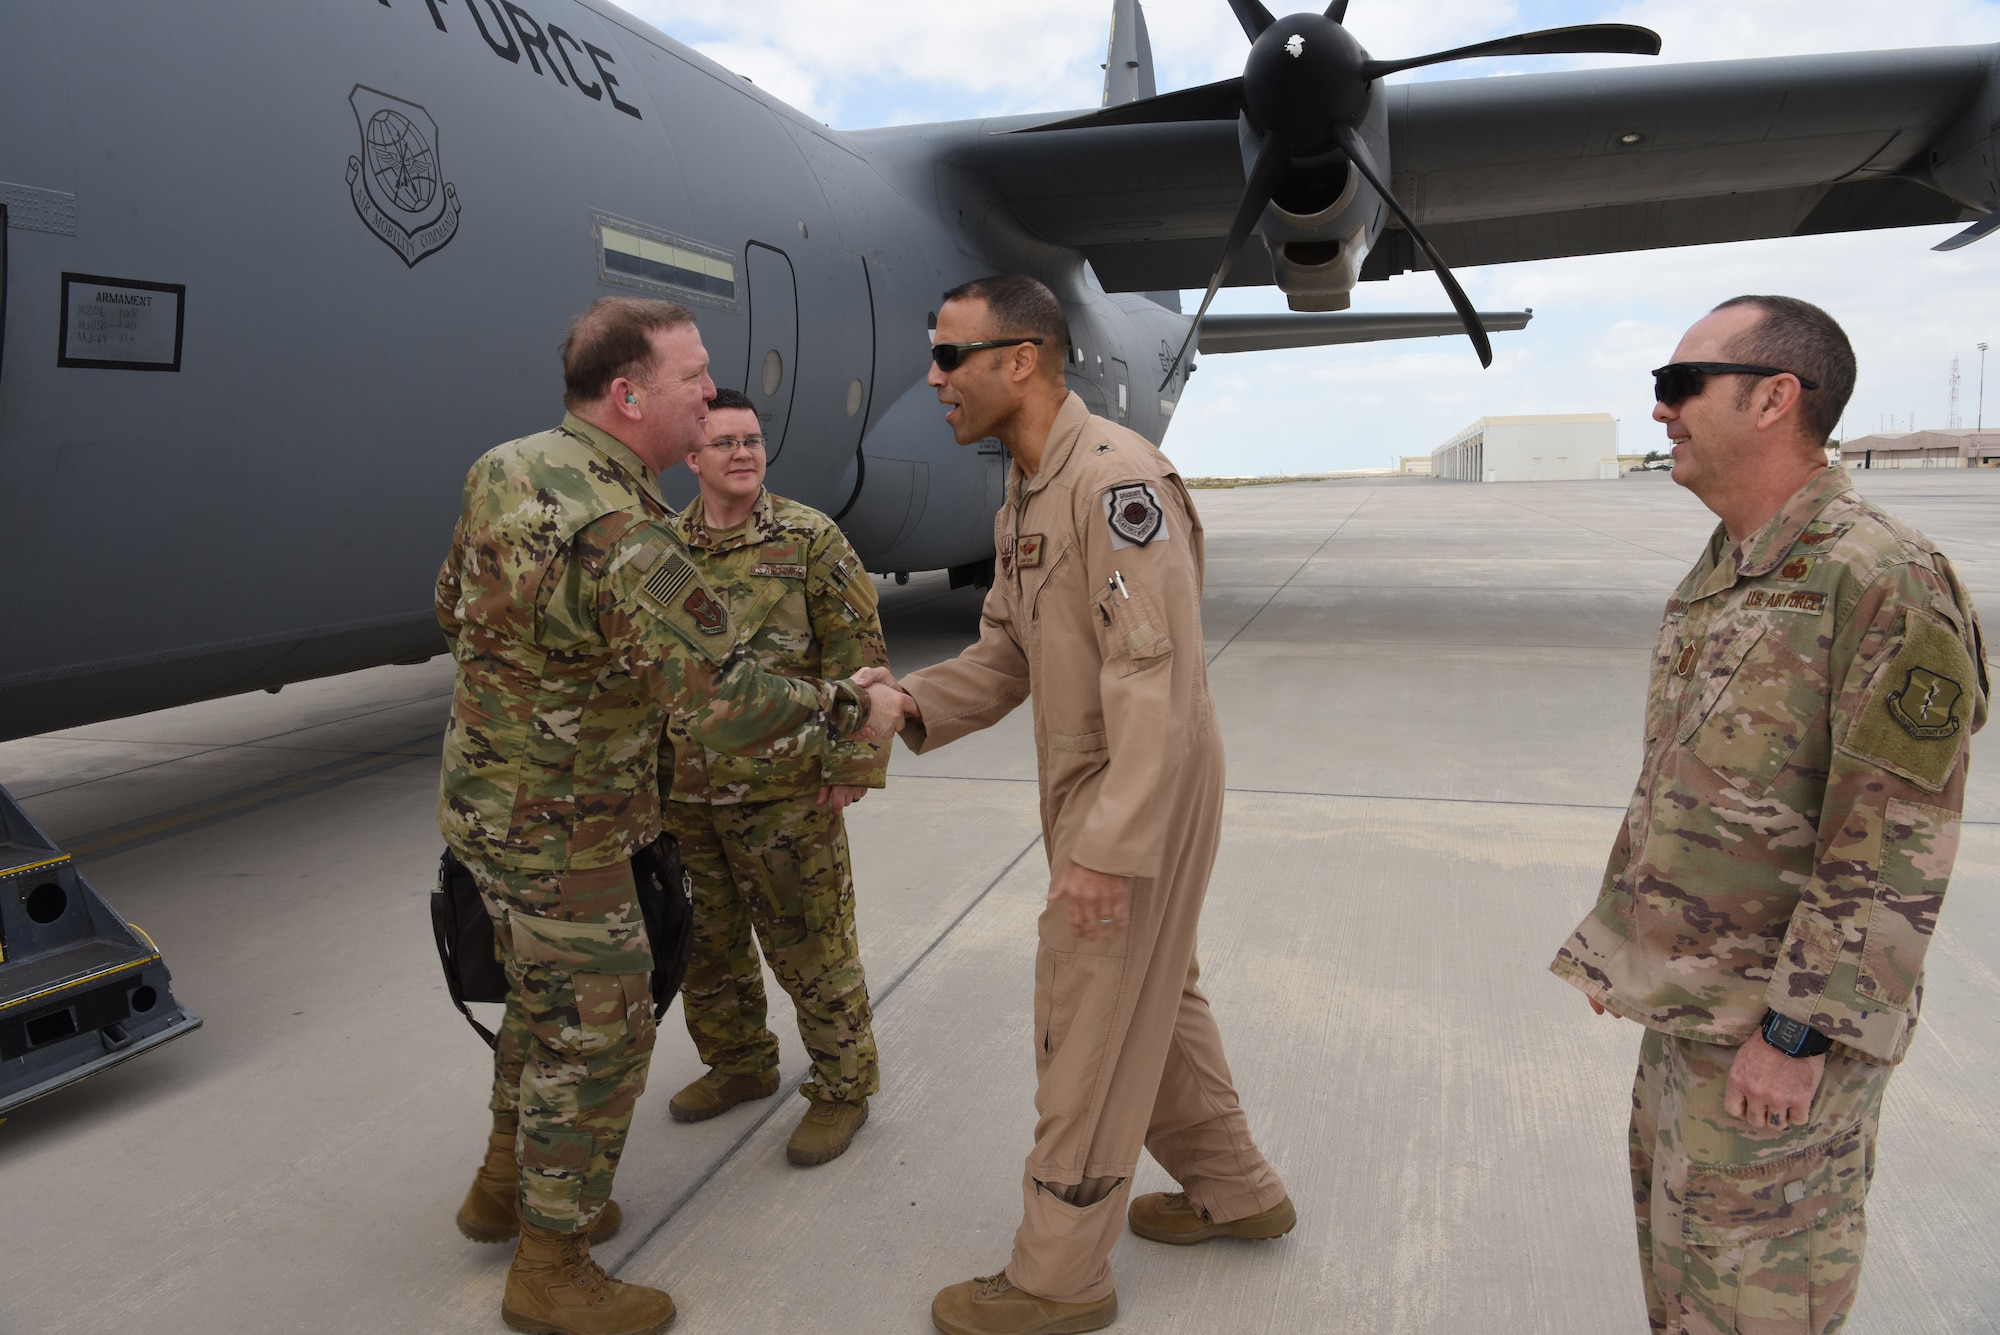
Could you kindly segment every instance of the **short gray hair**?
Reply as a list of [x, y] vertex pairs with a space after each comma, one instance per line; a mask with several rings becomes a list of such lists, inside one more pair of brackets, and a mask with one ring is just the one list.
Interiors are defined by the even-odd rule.
[[[1856, 359], [1850, 341], [1839, 324], [1825, 310], [1799, 299], [1776, 295], [1743, 295], [1726, 300], [1714, 308], [1716, 312], [1739, 306], [1753, 306], [1763, 314], [1759, 323], [1736, 337], [1728, 347], [1728, 355], [1739, 362], [1774, 367], [1816, 382], [1819, 388], [1802, 392], [1798, 420], [1815, 445], [1825, 445], [1837, 429], [1856, 382]], [[1741, 380], [1737, 393], [1737, 407], [1747, 409], [1756, 381]]]

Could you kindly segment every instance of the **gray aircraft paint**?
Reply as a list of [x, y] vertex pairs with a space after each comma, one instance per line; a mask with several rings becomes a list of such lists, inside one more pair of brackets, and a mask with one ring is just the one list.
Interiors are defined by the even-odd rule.
[[[873, 569], [971, 568], [989, 557], [1003, 456], [953, 443], [924, 380], [928, 314], [946, 287], [997, 269], [1035, 272], [1064, 298], [1079, 350], [1068, 380], [1095, 410], [1117, 417], [1122, 364], [1127, 424], [1161, 441], [1185, 376], [1155, 390], [1187, 326], [1171, 293], [1203, 284], [1243, 176], [1235, 127], [1210, 123], [1009, 135], [1048, 116], [837, 134], [614, 8], [569, 0], [399, 0], [280, 6], [221, 0], [193, 9], [125, 0], [17, 0], [1, 9], [0, 202], [7, 208], [4, 343], [0, 343], [1, 738], [437, 652], [429, 589], [471, 460], [494, 443], [550, 425], [558, 409], [554, 348], [568, 316], [636, 276], [601, 267], [606, 225], [665, 247], [662, 273], [727, 257], [734, 281], [692, 294], [718, 383], [745, 387], [785, 427], [771, 485], [837, 515]], [[1381, 166], [1455, 264], [1966, 217], [1995, 206], [1993, 49], [1963, 49], [1402, 85], [1376, 97], [1368, 138]], [[1105, 100], [1140, 97], [1152, 79], [1136, 4], [1118, 0]], [[69, 308], [80, 330], [155, 360], [147, 370], [72, 364], [104, 342], [61, 347], [64, 274], [77, 275]], [[1397, 234], [1368, 212], [1368, 278], [1394, 270]], [[174, 288], [178, 369], [161, 369], [154, 317]], [[1743, 134], [1700, 117], [1717, 87], [1736, 98]], [[1252, 244], [1232, 281], [1269, 282], [1267, 251]], [[1294, 341], [1324, 343], [1338, 326], [1315, 316]], [[1613, 130], [1649, 126], [1639, 151], [1613, 147]], [[162, 293], [160, 306], [119, 306], [116, 291]], [[783, 369], [769, 396], [761, 373], [774, 344]]]

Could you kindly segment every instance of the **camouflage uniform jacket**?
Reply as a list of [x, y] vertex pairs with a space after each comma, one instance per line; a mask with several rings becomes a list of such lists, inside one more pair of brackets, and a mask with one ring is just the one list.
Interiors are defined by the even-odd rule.
[[1750, 1037], [1767, 1007], [1808, 1023], [1875, 1062], [1900, 1061], [1914, 1028], [1922, 994], [1922, 966], [1958, 846], [1969, 736], [1985, 721], [1987, 685], [1980, 631], [1969, 596], [1933, 543], [1861, 499], [1844, 470], [1831, 468], [1798, 491], [1766, 525], [1737, 547], [1721, 527], [1668, 604], [1648, 687], [1643, 769], [1593, 908], [1551, 967], [1613, 1012], [1676, 1036], [1732, 1045]]
[[[717, 535], [706, 526], [699, 494], [673, 522], [705, 582], [729, 608], [740, 648], [769, 673], [787, 676], [849, 678], [863, 666], [887, 666], [888, 659], [877, 612], [877, 597], [871, 578], [835, 523], [817, 510], [764, 491], [743, 527]], [[689, 732], [686, 720], [676, 714], [666, 729], [672, 753], [671, 800], [722, 805], [814, 795], [825, 785], [883, 787], [886, 781], [886, 748], [855, 741], [830, 749], [821, 757], [756, 758], [726, 754], [702, 745]]]
[[770, 676], [737, 648], [726, 608], [710, 593], [676, 537], [651, 473], [623, 443], [568, 414], [561, 427], [497, 447], [479, 459], [468, 474], [461, 515], [436, 588], [436, 611], [459, 668], [444, 744], [439, 820], [448, 844], [464, 857], [519, 870], [579, 870], [613, 864], [659, 836], [657, 756], [668, 710], [688, 712], [692, 734], [721, 749], [815, 756], [865, 723], [866, 700], [850, 686]]

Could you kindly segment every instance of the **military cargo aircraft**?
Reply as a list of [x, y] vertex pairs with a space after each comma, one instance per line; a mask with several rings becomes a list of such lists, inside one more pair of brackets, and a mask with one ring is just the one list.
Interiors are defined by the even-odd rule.
[[[1653, 33], [1620, 24], [1558, 29], [1417, 56], [1373, 57], [1343, 27], [1347, 4], [1278, 19], [1256, 0], [1228, 0], [1250, 42], [1240, 78], [1159, 94], [1140, 5], [1118, 0], [1099, 109], [838, 133], [602, 0], [358, 0], [298, 6], [215, 0], [193, 8], [125, 0], [14, 0], [0, 9], [10, 74], [0, 85], [0, 625], [0, 740], [440, 652], [429, 595], [468, 464], [485, 448], [552, 420], [554, 347], [567, 317], [604, 292], [657, 294], [696, 308], [718, 383], [745, 387], [767, 421], [773, 487], [835, 515], [873, 569], [985, 578], [1005, 462], [996, 444], [960, 450], [923, 381], [939, 292], [983, 272], [1029, 271], [1061, 295], [1075, 335], [1067, 379], [1093, 409], [1162, 441], [1199, 354], [1466, 331], [1486, 361], [1489, 328], [1521, 328], [1527, 313], [1476, 313], [1447, 267], [1850, 230], [1965, 222], [1969, 241], [2000, 221], [2000, 48], [1947, 48], [1392, 84], [1396, 72], [1479, 55], [1658, 51]], [[86, 1014], [68, 1001], [71, 974], [44, 969], [30, 990], [0, 980], [0, 1104], [15, 1066], [48, 1044], [99, 1041], [111, 1001]], [[64, 924], [47, 872], [0, 872], [0, 935], [54, 948]], [[1442, 282], [1452, 313], [1379, 316], [1347, 310], [1357, 284], [1427, 267]], [[1293, 313], [1194, 319], [1179, 291], [1275, 285]], [[3, 867], [56, 867], [60, 852], [2, 803]], [[135, 937], [76, 977], [107, 978], [146, 953]]]

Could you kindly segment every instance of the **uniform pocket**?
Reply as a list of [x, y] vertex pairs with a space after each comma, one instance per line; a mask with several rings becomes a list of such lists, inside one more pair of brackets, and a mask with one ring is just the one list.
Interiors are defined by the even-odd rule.
[[1112, 586], [1101, 591], [1094, 602], [1092, 616], [1103, 660], [1121, 676], [1132, 674], [1172, 654], [1173, 646], [1167, 625], [1148, 591], [1136, 581], [1127, 581], [1122, 587]]
[[1693, 1246], [1728, 1248], [1797, 1232], [1862, 1206], [1868, 1184], [1865, 1135], [1859, 1128], [1797, 1154], [1752, 1165], [1718, 1167], [1690, 1166], [1682, 1227], [1685, 1241]]
[[508, 915], [513, 955], [524, 964], [575, 974], [647, 974], [654, 963], [642, 920], [628, 923], [574, 922], [537, 916], [512, 909]]
[[1908, 1001], [1919, 977], [1959, 842], [1960, 818], [1955, 812], [1894, 799], [1886, 804], [1880, 863], [1866, 931], [1858, 992], [1898, 1008]]
[[1043, 950], [1039, 952], [1037, 985], [1038, 1083], [1035, 1105], [1042, 1116], [1070, 1116], [1086, 1111], [1109, 1073], [1107, 1059], [1112, 1027], [1117, 1020], [1125, 981], [1126, 955]]
[[1697, 759], [1741, 790], [1758, 796], [1767, 792], [1812, 730], [1824, 728], [1827, 692], [1823, 679], [1778, 636], [1758, 627], [1744, 629], [1705, 670], [1708, 678], [1694, 708], [1684, 718], [1680, 735]]

